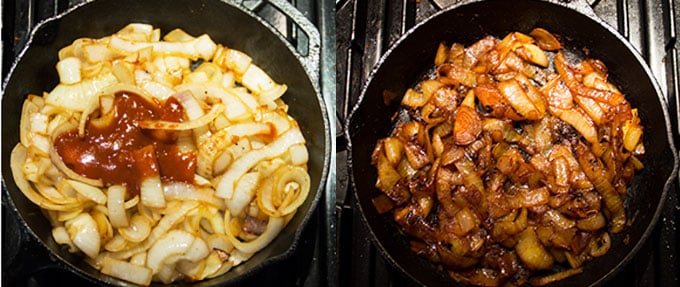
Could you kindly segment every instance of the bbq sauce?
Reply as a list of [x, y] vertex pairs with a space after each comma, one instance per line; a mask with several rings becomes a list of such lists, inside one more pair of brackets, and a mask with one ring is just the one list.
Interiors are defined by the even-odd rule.
[[95, 118], [88, 118], [82, 138], [78, 134], [78, 130], [65, 131], [54, 140], [54, 147], [66, 166], [82, 176], [101, 180], [107, 185], [121, 184], [127, 186], [128, 198], [139, 194], [142, 181], [147, 178], [160, 175], [162, 182], [183, 182], [193, 184], [196, 167], [196, 155], [192, 153], [181, 153], [176, 144], [177, 134], [171, 131], [142, 129], [137, 123], [146, 120], [159, 120], [177, 122], [182, 122], [184, 112], [183, 108], [176, 98], [170, 97], [163, 103], [148, 100], [135, 93], [127, 91], [120, 91], [115, 94], [114, 107], [109, 113]]

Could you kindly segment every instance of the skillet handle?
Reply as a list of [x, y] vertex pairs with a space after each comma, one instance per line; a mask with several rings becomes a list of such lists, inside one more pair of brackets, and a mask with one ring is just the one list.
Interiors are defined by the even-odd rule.
[[268, 3], [275, 7], [289, 18], [303, 33], [307, 35], [308, 40], [307, 47], [307, 52], [304, 56], [298, 46], [298, 52], [300, 60], [307, 70], [314, 78], [318, 82], [320, 67], [320, 55], [321, 43], [320, 34], [316, 27], [303, 14], [287, 1], [283, 0], [268, 0]]

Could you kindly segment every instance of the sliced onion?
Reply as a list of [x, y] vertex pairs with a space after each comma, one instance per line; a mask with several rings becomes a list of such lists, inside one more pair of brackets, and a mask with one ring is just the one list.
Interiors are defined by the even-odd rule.
[[515, 246], [517, 253], [521, 260], [525, 263], [527, 267], [533, 270], [543, 270], [552, 268], [554, 261], [553, 257], [545, 249], [539, 240], [533, 228], [526, 228], [519, 236], [517, 245]]
[[145, 205], [151, 207], [165, 207], [166, 204], [161, 182], [160, 176], [155, 176], [153, 177], [147, 178], [142, 181], [140, 188], [141, 202]]
[[60, 222], [67, 221], [72, 219], [76, 217], [83, 212], [84, 206], [78, 206], [78, 207], [65, 211], [59, 211], [58, 213], [57, 220]]
[[66, 182], [78, 192], [78, 193], [86, 198], [91, 200], [99, 204], [105, 204], [107, 200], [106, 195], [97, 187], [88, 184], [73, 180], [66, 180]]
[[226, 200], [226, 205], [232, 215], [238, 216], [241, 215], [244, 209], [252, 200], [255, 195], [258, 186], [260, 175], [258, 172], [249, 172], [242, 176], [240, 180], [238, 181], [234, 195], [231, 200]]
[[205, 114], [201, 106], [197, 100], [193, 95], [190, 90], [186, 90], [175, 94], [173, 96], [178, 99], [184, 108], [185, 113], [190, 120], [194, 120], [199, 118]]
[[231, 253], [229, 259], [228, 259], [230, 263], [234, 266], [236, 266], [243, 262], [247, 260], [254, 255], [254, 252], [246, 252], [238, 249], [234, 249]]
[[175, 269], [175, 265], [173, 264], [164, 264], [163, 266], [162, 264], [160, 269], [156, 274], [155, 272], [154, 279], [156, 281], [160, 281], [165, 284], [170, 284], [170, 283], [175, 281], [182, 277], [182, 274], [176, 271]]
[[126, 259], [140, 252], [142, 252], [148, 249], [160, 238], [168, 233], [169, 230], [182, 219], [185, 218], [186, 214], [198, 206], [198, 203], [194, 201], [184, 201], [177, 209], [169, 210], [171, 208], [166, 208], [167, 212], [165, 216], [162, 217], [158, 223], [153, 229], [147, 239], [141, 244], [135, 247], [116, 253], [111, 254], [112, 257], [119, 259]]
[[248, 55], [238, 50], [226, 48], [224, 48], [224, 58], [223, 62], [226, 67], [231, 70], [238, 74], [244, 74], [247, 70], [251, 64], [252, 60]]
[[208, 113], [194, 120], [183, 122], [174, 122], [158, 120], [157, 121], [151, 120], [147, 120], [138, 122], [139, 126], [146, 129], [178, 130], [188, 130], [193, 129], [207, 125], [211, 122], [225, 109], [224, 105], [220, 104], [215, 104]]
[[190, 246], [186, 252], [182, 257], [183, 259], [191, 261], [196, 262], [203, 259], [208, 256], [209, 252], [208, 246], [204, 240], [200, 238], [195, 238]]
[[31, 119], [32, 115], [40, 112], [41, 107], [32, 101], [32, 99], [43, 99], [38, 96], [34, 95], [29, 95], [28, 99], [24, 101], [22, 108], [20, 123], [20, 142], [25, 146], [29, 146], [31, 142]]
[[246, 172], [256, 165], [259, 161], [279, 156], [288, 150], [292, 146], [296, 144], [303, 144], [305, 141], [299, 129], [295, 128], [287, 131], [270, 144], [261, 149], [254, 150], [250, 151], [235, 161], [221, 179], [218, 184], [216, 194], [220, 198], [232, 199], [236, 181], [242, 177]]
[[175, 269], [185, 276], [186, 279], [193, 281], [202, 280], [201, 276], [206, 268], [206, 261], [202, 260], [197, 262], [186, 260], [179, 260], [176, 265]]
[[220, 251], [213, 250], [204, 262], [205, 262], [205, 266], [203, 270], [199, 276], [199, 281], [206, 278], [213, 277], [210, 275], [214, 274], [220, 270], [224, 262], [222, 260], [220, 255]]
[[78, 204], [78, 200], [74, 197], [69, 197], [65, 196], [57, 190], [54, 186], [50, 186], [42, 184], [35, 184], [35, 186], [40, 195], [44, 196], [48, 200], [53, 202], [57, 204], [65, 205], [72, 204]]
[[[282, 217], [270, 217], [264, 232], [254, 240], [246, 242], [242, 242], [235, 237], [227, 225], [225, 228], [227, 239], [240, 251], [252, 254], [259, 251], [267, 245], [278, 235], [285, 225], [285, 219]], [[230, 218], [229, 212], [225, 212], [225, 224], [231, 221]], [[232, 251], [232, 257], [234, 254]], [[239, 262], [235, 264], [241, 263]]]
[[213, 174], [220, 174], [224, 173], [227, 167], [232, 163], [233, 159], [233, 157], [230, 152], [226, 151], [223, 151], [222, 153], [215, 158], [213, 166]]
[[68, 168], [59, 155], [56, 151], [52, 150], [50, 153], [50, 157], [54, 165], [62, 172], [68, 177], [82, 183], [87, 184], [91, 186], [102, 187], [104, 183], [100, 180], [96, 179], [91, 179], [83, 176]]
[[106, 211], [104, 206], [98, 205], [91, 209], [90, 213], [92, 217], [96, 222], [101, 241], [106, 241], [113, 237], [113, 229], [106, 215], [106, 213], [101, 211], [102, 210]]
[[71, 240], [67, 231], [65, 227], [63, 226], [58, 226], [52, 229], [52, 233], [54, 240], [59, 244], [69, 245], [69, 252], [75, 252], [78, 250], [77, 248]]
[[120, 251], [126, 248], [127, 246], [127, 240], [120, 235], [121, 234], [117, 234], [109, 240], [104, 246], [104, 249], [108, 251], [115, 252]]
[[[226, 91], [234, 96], [235, 96], [245, 104], [250, 110], [255, 111], [260, 105], [254, 96], [251, 94], [245, 89], [241, 87], [242, 88], [227, 88]], [[225, 79], [226, 77], [227, 73], [226, 75], [225, 73]]]
[[508, 101], [513, 108], [521, 115], [526, 118], [530, 120], [536, 120], [542, 118], [543, 115], [541, 114], [529, 97], [524, 91], [519, 83], [516, 80], [512, 79], [511, 80], [503, 81], [498, 83], [498, 87], [501, 93]]
[[[299, 145], [295, 145], [290, 148], [290, 153], [291, 163], [294, 165], [306, 165], [308, 161], [309, 155], [308, 156], [308, 151], [305, 145], [301, 144], [297, 144]], [[386, 150], [390, 150], [386, 146]], [[389, 155], [388, 158], [389, 160]]]
[[268, 90], [262, 91], [259, 96], [260, 102], [263, 105], [267, 103], [272, 102], [280, 98], [287, 90], [287, 86], [284, 84], [279, 84], [281, 85], [276, 85], [272, 88]]
[[223, 205], [223, 201], [215, 197], [212, 189], [206, 188], [197, 188], [193, 185], [179, 182], [171, 182], [173, 183], [163, 184], [163, 191], [167, 200], [194, 200], [202, 202], [216, 207], [220, 207]]
[[180, 255], [187, 252], [195, 239], [193, 235], [185, 231], [179, 230], [171, 230], [157, 241], [148, 251], [146, 263], [148, 267], [152, 270], [154, 274], [159, 272], [164, 261], [169, 257], [173, 255]]
[[152, 46], [154, 54], [174, 55], [188, 57], [194, 60], [199, 58], [208, 59], [214, 54], [217, 45], [211, 40], [209, 36], [205, 35], [193, 39], [189, 41], [181, 42], [152, 42], [130, 41], [123, 38], [118, 35], [113, 35], [108, 46], [115, 51], [120, 53], [131, 54]]
[[124, 207], [126, 210], [136, 206], [139, 202], [139, 195], [135, 195], [133, 198], [125, 202]]
[[247, 88], [254, 93], [258, 95], [266, 91], [277, 88], [277, 84], [269, 77], [270, 76], [255, 64], [251, 64], [243, 74], [241, 78], [241, 83]]
[[276, 132], [274, 126], [264, 123], [238, 123], [226, 127], [225, 129], [229, 135], [234, 136], [242, 137], [246, 136], [265, 135], [269, 135], [274, 136]]
[[156, 101], [154, 100], [153, 96], [138, 86], [133, 84], [123, 83], [117, 83], [106, 88], [101, 91], [101, 95], [114, 95], [120, 92], [130, 92], [134, 93], [138, 95], [148, 103], [156, 105]]
[[128, 241], [137, 243], [143, 241], [149, 236], [151, 229], [152, 222], [144, 216], [137, 214], [132, 217], [128, 226], [123, 228], [118, 229], [120, 235]]
[[287, 215], [295, 211], [306, 199], [310, 188], [310, 179], [308, 173], [301, 167], [282, 166], [274, 172], [258, 190], [257, 201], [259, 208], [268, 215], [274, 217], [279, 217]]
[[100, 235], [97, 228], [97, 224], [93, 218], [87, 213], [80, 213], [78, 216], [66, 222], [65, 226], [68, 232], [70, 238], [74, 244], [90, 258], [95, 258], [99, 254], [100, 246]]
[[130, 263], [141, 266], [145, 266], [146, 264], [146, 260], [147, 254], [146, 252], [143, 252], [136, 254], [130, 258]]
[[48, 116], [39, 112], [36, 112], [29, 114], [30, 130], [31, 133], [36, 133], [44, 135], [48, 134], [47, 133], [47, 128], [49, 119]]
[[109, 215], [109, 219], [112, 226], [116, 228], [128, 226], [128, 220], [127, 215], [124, 204], [125, 204], [126, 188], [120, 185], [114, 185], [109, 188], [107, 192], [108, 196], [107, 206]]
[[575, 96], [574, 100], [590, 117], [597, 125], [601, 125], [604, 121], [606, 113], [602, 108], [598, 102], [590, 98], [582, 96]]
[[635, 149], [640, 141], [640, 139], [643, 133], [643, 127], [638, 124], [631, 124], [625, 131], [623, 137], [623, 144], [626, 150], [631, 151], [635, 150]]
[[[209, 249], [212, 250], [218, 249], [225, 252], [231, 252], [234, 248], [234, 247], [225, 235], [223, 230], [222, 230], [223, 232], [210, 235], [206, 240]], [[224, 229], [224, 226], [221, 228]]]
[[595, 128], [594, 124], [590, 117], [583, 114], [576, 109], [562, 110], [557, 109], [553, 109], [553, 112], [556, 116], [570, 125], [575, 129], [589, 142], [594, 144], [598, 142], [597, 132]]
[[270, 112], [266, 112], [261, 115], [261, 119], [259, 121], [264, 123], [273, 124], [277, 134], [281, 134], [285, 132], [291, 128], [293, 121], [286, 113], [286, 112], [281, 109], [277, 109]]
[[77, 203], [64, 205], [56, 204], [48, 200], [36, 192], [26, 178], [25, 175], [21, 169], [21, 165], [25, 162], [27, 157], [26, 150], [21, 144], [17, 144], [11, 154], [10, 165], [15, 183], [22, 192], [30, 201], [43, 208], [49, 210], [63, 211], [67, 210], [71, 210], [81, 204]]
[[119, 80], [111, 73], [106, 73], [90, 79], [87, 79], [72, 85], [62, 84], [57, 85], [45, 98], [45, 103], [73, 111], [84, 111], [92, 102], [97, 103], [98, 101], [98, 95], [101, 90], [116, 83]]
[[102, 262], [102, 267], [100, 271], [105, 274], [131, 282], [137, 284], [146, 286], [150, 284], [152, 277], [152, 270], [146, 267], [133, 264], [129, 263], [125, 261], [114, 259], [109, 257], [105, 257]]

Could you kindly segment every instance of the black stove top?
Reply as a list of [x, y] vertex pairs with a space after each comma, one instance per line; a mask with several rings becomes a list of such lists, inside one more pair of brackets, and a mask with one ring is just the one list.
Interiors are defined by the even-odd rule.
[[[336, 113], [339, 123], [344, 123], [352, 108], [356, 104], [360, 91], [382, 54], [413, 26], [440, 10], [462, 0], [401, 0], [397, 1], [383, 0], [336, 0], [337, 60]], [[680, 27], [680, 2], [673, 0], [588, 0], [597, 15], [627, 38], [646, 60], [666, 96], [676, 143], [680, 135], [678, 127], [679, 67], [680, 43], [677, 39], [677, 31]], [[336, 135], [338, 146], [336, 151], [337, 167], [337, 200], [340, 265], [340, 286], [416, 286], [411, 281], [386, 262], [370, 239], [369, 232], [361, 221], [359, 212], [355, 207], [346, 164], [347, 152], [341, 127]], [[669, 194], [661, 217], [652, 235], [633, 260], [617, 275], [605, 286], [680, 286], [680, 261], [678, 243], [680, 232], [680, 203], [678, 199], [680, 191], [677, 181]]]
[[[334, 172], [329, 174], [328, 183], [317, 209], [302, 234], [300, 244], [295, 253], [287, 260], [280, 261], [245, 281], [243, 285], [252, 286], [274, 285], [279, 286], [337, 286], [337, 259], [335, 240], [335, 224], [334, 207], [335, 203], [334, 186], [335, 181]], [[2, 201], [2, 286], [55, 286], [55, 282], [60, 286], [91, 286], [88, 281], [62, 267], [54, 257], [29, 234], [6, 202], [8, 200], [3, 194]], [[43, 20], [89, 0], [2, 0], [2, 78], [5, 79], [14, 60], [24, 46], [31, 31], [36, 24]], [[306, 0], [288, 1], [312, 22], [320, 32], [321, 40], [321, 58], [319, 62], [319, 86], [330, 111], [333, 111], [335, 77], [333, 67], [335, 63], [335, 34], [333, 1], [329, 0], [318, 1]], [[290, 18], [285, 12], [274, 8], [269, 0], [244, 0], [237, 1], [274, 26], [295, 47], [306, 47], [304, 36], [298, 37]]]

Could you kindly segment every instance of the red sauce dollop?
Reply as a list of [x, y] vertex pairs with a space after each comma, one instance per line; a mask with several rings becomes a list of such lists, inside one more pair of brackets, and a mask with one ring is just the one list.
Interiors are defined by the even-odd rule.
[[89, 178], [102, 180], [106, 185], [121, 184], [127, 187], [129, 198], [139, 194], [141, 182], [147, 178], [160, 175], [162, 182], [183, 182], [193, 184], [196, 167], [196, 155], [192, 153], [181, 153], [176, 144], [177, 135], [175, 132], [159, 130], [146, 130], [138, 126], [138, 122], [146, 120], [159, 120], [181, 122], [184, 114], [183, 108], [176, 98], [170, 97], [163, 103], [151, 102], [132, 92], [122, 91], [115, 94], [114, 109], [108, 114], [95, 119], [89, 118], [86, 124], [84, 136], [80, 137], [77, 130], [72, 130], [59, 135], [54, 142], [55, 150], [67, 166], [77, 173]]

